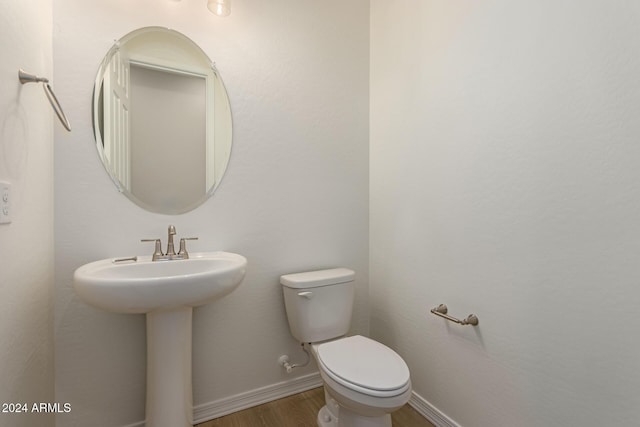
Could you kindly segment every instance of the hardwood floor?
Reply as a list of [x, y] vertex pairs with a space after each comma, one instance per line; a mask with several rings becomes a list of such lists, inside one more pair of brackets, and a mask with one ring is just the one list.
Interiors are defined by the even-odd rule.
[[[316, 421], [317, 413], [324, 404], [324, 395], [323, 388], [321, 387], [295, 395], [271, 402], [196, 425], [195, 427], [317, 427]], [[416, 411], [408, 405], [405, 406], [392, 414], [393, 427], [435, 427], [424, 418]]]

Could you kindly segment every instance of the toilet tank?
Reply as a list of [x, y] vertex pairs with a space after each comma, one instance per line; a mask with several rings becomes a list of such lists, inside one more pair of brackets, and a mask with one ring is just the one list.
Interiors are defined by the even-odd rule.
[[324, 270], [283, 275], [280, 280], [283, 288], [286, 311], [291, 332], [298, 341], [310, 343], [324, 341], [345, 335], [348, 331], [350, 326], [355, 293], [354, 271], [344, 268]]

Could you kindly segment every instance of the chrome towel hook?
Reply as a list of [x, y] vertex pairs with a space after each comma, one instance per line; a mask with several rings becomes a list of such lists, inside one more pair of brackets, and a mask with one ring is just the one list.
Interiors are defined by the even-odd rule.
[[60, 121], [67, 131], [71, 131], [71, 126], [60, 104], [51, 87], [47, 78], [40, 77], [26, 72], [22, 69], [19, 69], [18, 76], [21, 84], [32, 83], [43, 83], [43, 89], [53, 109]]

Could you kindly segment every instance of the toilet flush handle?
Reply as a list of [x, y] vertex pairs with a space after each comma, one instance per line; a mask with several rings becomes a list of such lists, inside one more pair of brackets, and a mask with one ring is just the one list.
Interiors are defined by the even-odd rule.
[[313, 296], [313, 292], [307, 291], [305, 292], [298, 292], [297, 296], [303, 297], [309, 299], [311, 299]]

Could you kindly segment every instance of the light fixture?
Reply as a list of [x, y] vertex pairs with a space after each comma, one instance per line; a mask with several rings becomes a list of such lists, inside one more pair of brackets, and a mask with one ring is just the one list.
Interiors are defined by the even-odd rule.
[[213, 13], [219, 16], [227, 16], [230, 14], [231, 0], [208, 0], [207, 5], [208, 9]]

